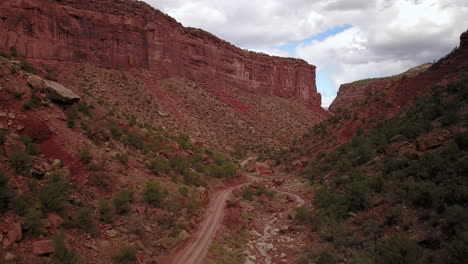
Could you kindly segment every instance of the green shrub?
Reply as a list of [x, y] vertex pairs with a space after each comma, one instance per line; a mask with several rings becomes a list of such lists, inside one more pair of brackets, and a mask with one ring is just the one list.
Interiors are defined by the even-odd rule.
[[189, 197], [189, 189], [185, 186], [183, 186], [179, 188], [179, 191], [180, 195], [184, 196], [185, 197]]
[[82, 207], [84, 208], [79, 208], [77, 212], [76, 223], [77, 227], [78, 227], [85, 231], [89, 233], [95, 233], [96, 231], [96, 226], [93, 219], [93, 210], [89, 207]]
[[378, 258], [375, 260], [379, 263], [386, 264], [412, 264], [417, 263], [422, 255], [422, 251], [421, 250], [415, 241], [402, 237], [394, 237], [383, 241], [378, 249]]
[[78, 118], [79, 118], [78, 114], [75, 109], [70, 109], [67, 113], [67, 124], [68, 128], [73, 128], [75, 127], [75, 123]]
[[210, 168], [210, 176], [217, 178], [224, 178], [231, 179], [235, 177], [236, 175], [236, 169], [237, 169], [235, 164], [231, 162], [225, 162], [220, 165], [216, 163], [212, 164]]
[[89, 117], [91, 117], [92, 116], [92, 112], [90, 106], [85, 102], [80, 102], [77, 107], [77, 110], [83, 114]]
[[42, 211], [34, 207], [30, 207], [27, 211], [25, 215], [25, 228], [31, 235], [36, 236], [42, 233], [44, 229], [44, 227], [42, 221], [43, 214]]
[[253, 200], [253, 196], [255, 195], [255, 192], [253, 188], [250, 185], [248, 186], [243, 189], [242, 198], [246, 200], [251, 201]]
[[348, 185], [346, 198], [347, 202], [346, 206], [348, 211], [352, 211], [355, 212], [364, 210], [369, 209], [370, 205], [371, 205], [372, 191], [367, 182], [363, 181], [356, 181], [358, 182], [353, 182]]
[[81, 161], [85, 164], [90, 164], [93, 159], [93, 158], [88, 148], [84, 147], [78, 150], [78, 153]]
[[16, 47], [13, 46], [9, 48], [10, 54], [10, 56], [15, 57], [19, 56], [18, 55]]
[[408, 198], [409, 198], [413, 205], [420, 207], [429, 207], [436, 206], [440, 204], [440, 191], [439, 187], [430, 181], [423, 181], [421, 182], [414, 182], [407, 185], [408, 190], [407, 191]]
[[464, 133], [457, 134], [455, 138], [455, 141], [459, 148], [463, 150], [467, 150], [468, 148], [468, 132], [464, 132]]
[[33, 73], [32, 74], [36, 73], [36, 68], [35, 70], [34, 66], [27, 61], [22, 61], [20, 64], [20, 66], [21, 70], [25, 71], [29, 73]]
[[112, 259], [114, 263], [120, 264], [135, 263], [137, 259], [136, 256], [137, 251], [134, 247], [127, 245], [122, 245], [118, 251], [113, 254]]
[[7, 53], [3, 52], [0, 52], [0, 56], [6, 58], [6, 59], [10, 59], [11, 57], [11, 55]]
[[197, 187], [206, 185], [206, 183], [203, 177], [199, 174], [193, 171], [189, 168], [187, 168], [183, 171], [182, 176], [183, 174], [184, 183], [188, 185], [192, 185]]
[[8, 130], [4, 129], [5, 128], [0, 128], [0, 146], [1, 146], [5, 143], [7, 134], [8, 134]]
[[34, 92], [33, 92], [30, 98], [23, 104], [23, 108], [26, 110], [31, 110], [35, 108], [39, 105], [40, 101], [39, 99]]
[[171, 165], [169, 161], [166, 159], [162, 157], [156, 157], [155, 159], [151, 160], [149, 164], [147, 164], [147, 168], [152, 171], [152, 173], [159, 175], [168, 173], [171, 169]]
[[317, 259], [316, 264], [334, 264], [338, 263], [338, 262], [335, 256], [330, 253], [331, 252], [326, 251], [322, 251], [319, 255]]
[[297, 222], [305, 224], [309, 219], [310, 213], [308, 208], [304, 206], [300, 206], [300, 207], [295, 208], [295, 214], [294, 218]]
[[176, 155], [176, 157], [170, 160], [170, 164], [172, 169], [176, 172], [180, 174], [183, 174], [185, 170], [189, 168], [190, 167], [190, 163], [187, 157], [184, 156], [179, 154], [180, 155]]
[[24, 143], [26, 148], [26, 152], [30, 155], [31, 155], [35, 156], [39, 154], [39, 150], [37, 144], [35, 144], [33, 140], [28, 136], [27, 135], [23, 135], [18, 139]]
[[65, 244], [65, 235], [61, 232], [56, 234], [53, 238], [54, 251], [51, 256], [55, 263], [60, 264], [77, 264], [79, 261], [78, 256], [73, 252], [69, 250]]
[[47, 183], [40, 189], [38, 194], [39, 200], [44, 208], [51, 211], [60, 212], [64, 209], [66, 201], [69, 199], [69, 190], [70, 186], [68, 181], [63, 176], [60, 172], [54, 172], [49, 174], [49, 178]]
[[16, 173], [25, 176], [30, 174], [30, 170], [32, 165], [32, 157], [25, 152], [15, 151], [8, 156], [9, 161], [12, 167], [14, 168]]
[[113, 209], [111, 201], [105, 199], [99, 201], [98, 209], [100, 216], [100, 220], [104, 222], [105, 223], [112, 223], [115, 217], [114, 209]]
[[144, 201], [156, 207], [161, 207], [161, 204], [167, 196], [167, 191], [161, 187], [158, 183], [152, 182], [147, 182], [143, 192], [143, 197]]
[[4, 171], [0, 171], [0, 212], [7, 208], [8, 203], [13, 196], [13, 195], [10, 188], [8, 184], [9, 178], [2, 172]]
[[113, 202], [116, 213], [121, 215], [130, 213], [130, 205], [134, 200], [134, 194], [133, 190], [125, 189], [127, 190], [122, 190], [115, 198]]
[[118, 153], [115, 157], [121, 164], [126, 166], [127, 164], [128, 166], [128, 155], [126, 154]]

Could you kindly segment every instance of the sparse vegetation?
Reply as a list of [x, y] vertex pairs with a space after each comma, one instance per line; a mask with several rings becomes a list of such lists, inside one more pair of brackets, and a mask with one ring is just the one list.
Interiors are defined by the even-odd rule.
[[137, 259], [136, 260], [136, 255], [137, 251], [134, 247], [127, 245], [122, 245], [117, 252], [114, 253], [112, 257], [114, 263], [119, 264], [135, 263]]
[[171, 166], [170, 162], [166, 159], [162, 157], [157, 157], [153, 159], [152, 159], [147, 166], [147, 168], [153, 172], [153, 173], [158, 175], [167, 173], [171, 170]]
[[15, 169], [16, 173], [22, 175], [26, 176], [30, 174], [30, 170], [32, 165], [32, 157], [25, 152], [17, 151], [11, 153], [8, 157], [10, 163], [13, 168]]
[[134, 200], [134, 194], [133, 190], [127, 189], [123, 190], [115, 197], [113, 202], [115, 210], [116, 213], [122, 215], [130, 213], [130, 205]]
[[21, 70], [25, 71], [29, 73], [35, 74], [37, 70], [34, 67], [34, 66], [27, 61], [21, 61], [20, 66]]
[[64, 177], [60, 171], [57, 171], [49, 174], [49, 178], [46, 184], [40, 189], [38, 194], [39, 200], [44, 208], [51, 211], [60, 212], [64, 209], [66, 203], [69, 197], [69, 190], [70, 188], [68, 180], [64, 178]]
[[99, 201], [98, 209], [100, 216], [100, 220], [104, 222], [105, 223], [112, 223], [115, 217], [114, 209], [110, 200], [108, 200], [104, 199]]
[[68, 249], [65, 243], [65, 237], [64, 233], [60, 232], [53, 237], [53, 239], [54, 251], [51, 256], [55, 263], [60, 264], [75, 264], [79, 263], [79, 259], [77, 255], [73, 252]]
[[78, 227], [85, 231], [89, 233], [95, 233], [96, 231], [96, 226], [93, 219], [93, 210], [89, 207], [82, 207], [84, 208], [79, 208], [77, 212], [76, 223], [77, 227]]
[[[446, 143], [433, 149], [421, 151], [418, 156], [389, 152], [390, 146], [397, 140], [415, 145], [421, 138], [448, 128], [456, 130], [467, 125], [460, 117], [460, 106], [464, 104], [467, 98], [461, 95], [466, 89], [466, 79], [449, 85], [445, 91], [438, 87], [432, 88], [430, 96], [420, 99], [401, 116], [379, 123], [370, 133], [358, 132], [351, 142], [342, 145], [309, 166], [303, 173], [316, 187], [313, 204], [315, 209], [299, 208], [296, 214], [296, 220], [319, 232], [321, 239], [329, 243], [343, 255], [356, 254], [355, 263], [417, 263], [425, 257], [435, 260], [450, 259], [455, 262], [466, 257], [466, 253], [460, 254], [464, 247], [459, 244], [463, 239], [456, 235], [468, 231], [467, 227], [454, 224], [464, 222], [468, 214], [460, 208], [468, 202], [466, 194], [468, 166], [468, 155], [466, 151], [466, 132], [455, 134], [446, 139]], [[419, 243], [406, 237], [407, 231], [416, 228], [409, 218], [415, 219], [419, 228], [429, 230], [435, 229], [445, 233]], [[366, 215], [373, 210], [378, 210], [380, 203], [391, 203], [382, 220]], [[356, 229], [352, 232], [347, 232], [345, 226], [357, 215], [362, 217]], [[401, 227], [397, 235], [390, 237], [384, 235], [385, 229]], [[359, 249], [348, 244], [357, 239], [370, 242], [360, 244]], [[316, 255], [312, 255], [307, 258], [319, 262]], [[450, 231], [452, 223], [457, 232]], [[451, 224], [444, 221], [451, 219]]]
[[152, 182], [148, 182], [145, 186], [143, 193], [143, 197], [144, 201], [156, 207], [161, 207], [161, 204], [167, 196], [167, 191], [162, 188], [158, 183]]
[[0, 212], [1, 212], [7, 207], [8, 203], [13, 196], [13, 194], [8, 184], [9, 180], [7, 176], [5, 175], [3, 171], [0, 170]]

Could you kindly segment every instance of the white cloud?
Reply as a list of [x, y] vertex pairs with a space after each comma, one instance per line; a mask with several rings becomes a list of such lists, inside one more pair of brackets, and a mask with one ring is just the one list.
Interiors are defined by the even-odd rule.
[[[293, 56], [302, 58], [315, 65], [327, 75], [334, 85], [331, 91], [325, 91], [324, 101], [330, 101], [340, 84], [360, 79], [396, 74], [416, 65], [437, 59], [447, 53], [458, 44], [458, 36], [468, 28], [468, 1], [464, 0], [321, 0], [314, 1], [306, 0], [242, 0], [230, 1], [208, 0], [144, 0], [174, 17], [186, 26], [198, 27], [213, 33], [241, 47], [280, 56]], [[351, 25], [351, 28], [321, 41], [304, 42], [296, 47], [294, 54], [277, 48], [283, 45], [300, 42], [325, 31], [343, 25]]]

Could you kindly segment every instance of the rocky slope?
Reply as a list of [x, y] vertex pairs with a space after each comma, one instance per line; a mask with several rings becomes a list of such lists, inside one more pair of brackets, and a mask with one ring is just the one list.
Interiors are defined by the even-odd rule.
[[[312, 205], [304, 207], [296, 212], [296, 220], [309, 228], [309, 247], [299, 259], [300, 263], [462, 263], [467, 257], [467, 197], [468, 125], [468, 59], [467, 31], [461, 35], [459, 47], [437, 62], [419, 73], [374, 80], [365, 80], [342, 86], [339, 97], [332, 108], [334, 116], [316, 126], [288, 152], [275, 157], [284, 169], [299, 171], [301, 176], [309, 180], [313, 188]], [[348, 98], [352, 91], [357, 91], [356, 96]]]
[[308, 126], [319, 122], [330, 114], [320, 107], [321, 100], [315, 86], [315, 67], [301, 60], [281, 58], [242, 50], [208, 33], [197, 29], [185, 28], [168, 16], [141, 2], [129, 1], [49, 1], [24, 0], [20, 1], [1, 1], [0, 6], [0, 48], [7, 52], [10, 47], [14, 47], [16, 52], [44, 70], [42, 76], [49, 75], [95, 103], [107, 105], [108, 110], [137, 118], [141, 121], [161, 125], [176, 133], [190, 135], [193, 139], [215, 148], [231, 152], [240, 149], [257, 151], [267, 145], [271, 148], [283, 147], [306, 131]]
[[320, 106], [321, 100], [315, 85], [315, 67], [301, 60], [281, 58], [242, 50], [202, 30], [183, 27], [173, 19], [141, 2], [131, 1], [103, 1], [99, 0], [71, 1], [7, 0], [0, 3], [0, 46], [7, 47], [15, 46], [19, 53], [38, 61], [92, 62], [104, 67], [124, 69], [134, 68], [147, 69], [156, 75], [165, 76], [183, 76], [216, 91], [232, 87], [258, 94], [297, 98], [311, 105]]

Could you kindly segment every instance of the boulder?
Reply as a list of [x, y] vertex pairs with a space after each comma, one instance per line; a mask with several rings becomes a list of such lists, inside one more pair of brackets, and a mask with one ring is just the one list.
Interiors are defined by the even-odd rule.
[[40, 77], [36, 75], [31, 75], [27, 78], [27, 82], [31, 87], [34, 91], [38, 91], [39, 92], [43, 91], [44, 87], [44, 80]]
[[41, 256], [39, 255], [44, 255], [52, 253], [54, 250], [54, 248], [52, 240], [48, 239], [43, 240], [37, 241], [32, 243], [33, 254], [36, 255]]
[[79, 101], [80, 97], [74, 93], [74, 92], [60, 84], [53, 81], [48, 80], [44, 80], [44, 90], [46, 97], [55, 102], [67, 104], [71, 104]]
[[51, 214], [48, 214], [47, 218], [51, 226], [51, 228], [55, 229], [62, 225], [63, 221], [62, 217], [60, 215], [53, 213], [49, 213]]

